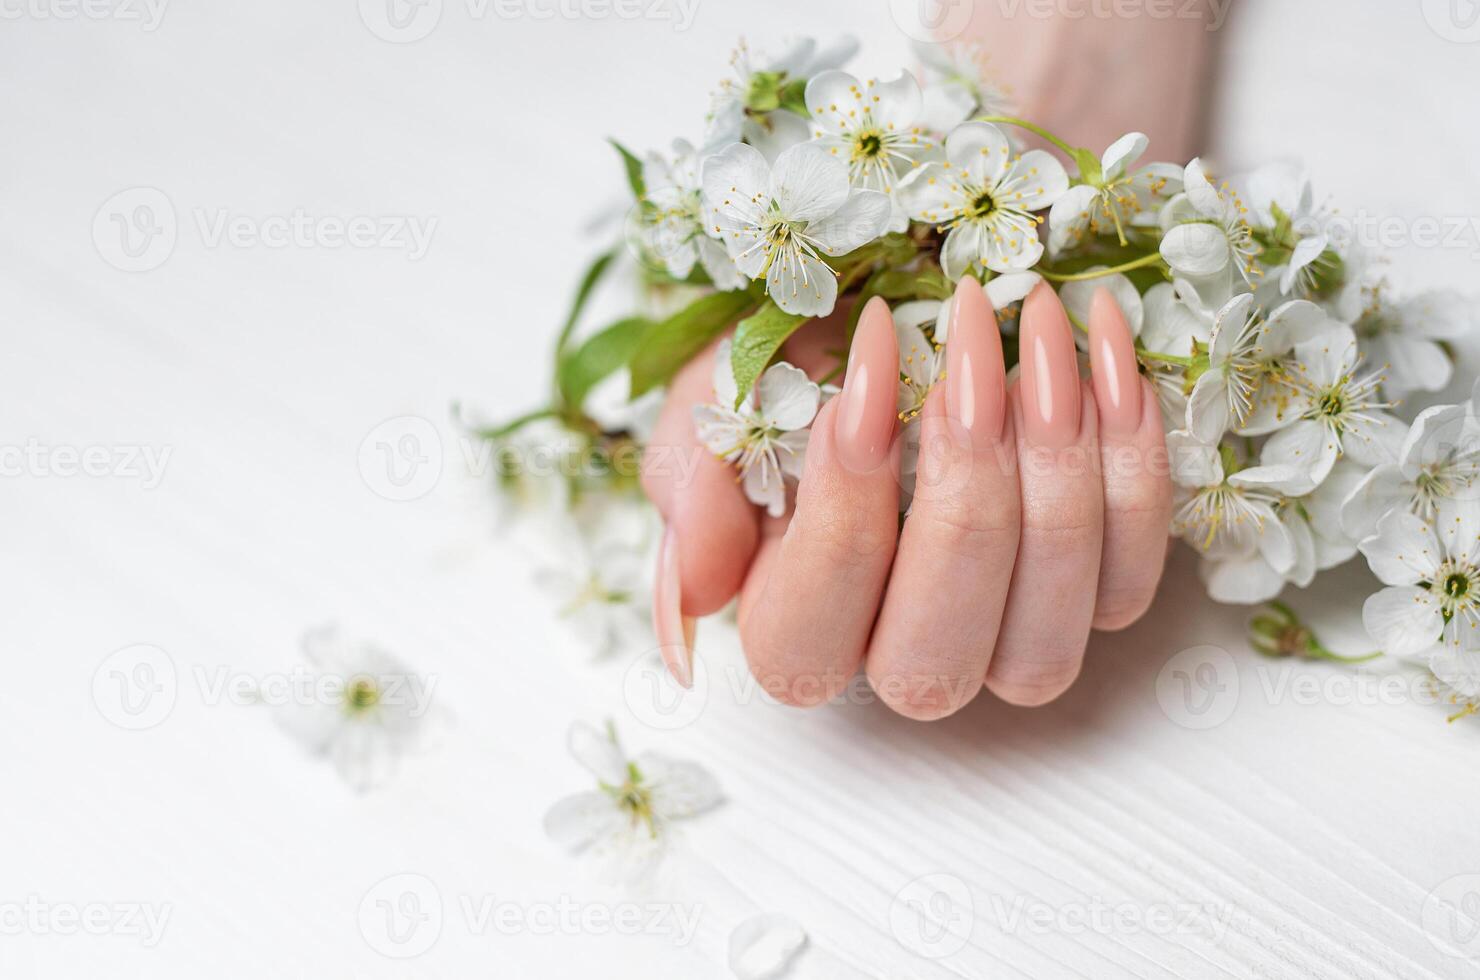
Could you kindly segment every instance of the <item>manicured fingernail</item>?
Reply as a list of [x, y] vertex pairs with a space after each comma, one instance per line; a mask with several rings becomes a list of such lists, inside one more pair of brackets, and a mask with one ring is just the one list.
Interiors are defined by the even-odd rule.
[[1134, 350], [1134, 342], [1120, 307], [1106, 289], [1100, 288], [1093, 295], [1088, 327], [1092, 380], [1102, 429], [1112, 435], [1129, 435], [1138, 430], [1141, 422], [1141, 383]]
[[839, 460], [847, 469], [856, 473], [870, 473], [884, 461], [890, 447], [896, 420], [899, 377], [899, 351], [888, 304], [876, 297], [868, 303], [859, 320], [852, 343], [847, 370], [834, 422], [834, 434]]
[[951, 307], [951, 321], [948, 333], [945, 393], [947, 414], [969, 433], [973, 444], [978, 448], [991, 447], [1001, 435], [1005, 413], [1005, 369], [1000, 334], [994, 310], [980, 283], [970, 275], [963, 277], [956, 289]]
[[658, 568], [654, 586], [653, 617], [654, 628], [664, 662], [678, 684], [686, 689], [693, 687], [692, 666], [695, 620], [683, 615], [681, 608], [681, 587], [678, 539], [672, 527], [667, 525], [664, 530], [660, 546]]
[[1075, 345], [1066, 313], [1055, 292], [1047, 284], [1039, 284], [1024, 302], [1020, 331], [1021, 395], [1027, 438], [1030, 443], [1052, 449], [1066, 448], [1077, 440], [1080, 426], [1080, 383]]

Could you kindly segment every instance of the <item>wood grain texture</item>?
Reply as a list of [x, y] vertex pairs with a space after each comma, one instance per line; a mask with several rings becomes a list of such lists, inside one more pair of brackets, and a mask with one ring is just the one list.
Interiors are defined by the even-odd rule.
[[[803, 713], [767, 702], [747, 679], [731, 628], [719, 618], [700, 625], [702, 712], [677, 728], [640, 701], [647, 664], [591, 663], [527, 579], [528, 552], [495, 532], [486, 479], [472, 475], [448, 406], [458, 398], [493, 416], [528, 408], [545, 390], [547, 348], [581, 261], [606, 243], [583, 226], [592, 205], [620, 201], [621, 177], [605, 135], [639, 149], [693, 137], [735, 35], [857, 29], [869, 71], [909, 58], [884, 3], [702, 5], [689, 32], [665, 23], [506, 19], [448, 0], [435, 33], [410, 46], [377, 40], [348, 4], [172, 6], [154, 32], [118, 21], [15, 19], [0, 34], [0, 446], [169, 448], [163, 481], [28, 474], [0, 478], [0, 589], [5, 597], [0, 903], [168, 903], [172, 918], [156, 947], [127, 936], [0, 934], [0, 977], [722, 977], [729, 930], [756, 912], [788, 912], [812, 937], [797, 975], [833, 978], [1461, 978], [1480, 969], [1434, 942], [1431, 892], [1454, 875], [1480, 874], [1480, 730], [1348, 669], [1258, 660], [1244, 648], [1241, 612], [1202, 599], [1193, 560], [1179, 552], [1149, 622], [1094, 641], [1084, 676], [1066, 698], [1042, 710], [1014, 709], [985, 697], [945, 723], [918, 725], [893, 716], [856, 685], [848, 702]], [[1477, 50], [1437, 39], [1418, 10], [1250, 1], [1228, 25], [1217, 149], [1235, 167], [1302, 150], [1343, 204], [1409, 216], [1480, 212], [1480, 144], [1441, 93], [1472, 81]], [[386, 790], [360, 798], [278, 731], [266, 708], [212, 703], [204, 691], [214, 671], [261, 677], [297, 664], [300, 633], [327, 620], [380, 642], [434, 677], [456, 724]], [[644, 894], [621, 894], [586, 878], [540, 832], [545, 807], [586, 782], [563, 746], [570, 721], [614, 718], [630, 747], [704, 760], [724, 783], [726, 806], [684, 826], [663, 878]], [[298, 210], [317, 216], [415, 216], [439, 221], [424, 259], [382, 248], [210, 246], [209, 229], [222, 213], [260, 220]], [[167, 651], [180, 681], [174, 711], [149, 731], [121, 731], [95, 710], [90, 685], [108, 653], [141, 642]], [[153, 271], [128, 274], [106, 264], [89, 232], [97, 209], [117, 192], [142, 185], [166, 192], [179, 220], [175, 253]], [[675, 903], [699, 915], [694, 938], [491, 928], [466, 911], [489, 899], [521, 909]], [[399, 872], [426, 876], [443, 900], [439, 940], [415, 960], [388, 960], [364, 942], [356, 917], [368, 890]], [[433, 427], [443, 475], [423, 498], [397, 503], [373, 493], [356, 461], [362, 441], [383, 421], [411, 415]], [[1339, 650], [1364, 646], [1352, 616], [1372, 580], [1356, 567], [1298, 597]], [[1399, 248], [1394, 276], [1415, 285], [1473, 284], [1472, 252]], [[1204, 645], [1227, 651], [1224, 672], [1175, 674], [1174, 655]], [[1412, 68], [1401, 75], [1363, 71], [1353, 61], [1370, 44]], [[596, 316], [620, 312], [625, 294], [600, 294]], [[916, 955], [923, 908], [935, 957]]]

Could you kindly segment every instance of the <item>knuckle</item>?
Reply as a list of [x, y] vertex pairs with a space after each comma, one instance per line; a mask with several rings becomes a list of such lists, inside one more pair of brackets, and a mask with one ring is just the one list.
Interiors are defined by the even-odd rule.
[[1006, 497], [991, 501], [974, 501], [957, 495], [946, 499], [935, 500], [913, 512], [906, 525], [923, 535], [928, 546], [954, 555], [975, 558], [1001, 550], [1016, 550], [1020, 519], [1015, 498]]
[[932, 672], [891, 666], [885, 670], [870, 667], [868, 674], [869, 683], [877, 696], [893, 711], [912, 720], [929, 721], [942, 719], [965, 707], [981, 689], [981, 672], [962, 665], [953, 669], [948, 665], [942, 665], [945, 669]]
[[1033, 659], [1013, 657], [995, 659], [986, 679], [986, 687], [997, 697], [1013, 705], [1029, 707], [1041, 706], [1055, 700], [1070, 688], [1078, 676], [1082, 662], [1082, 650], [1070, 651], [1065, 650], [1041, 655]]
[[894, 514], [883, 515], [884, 520], [855, 508], [844, 507], [831, 510], [826, 516], [809, 521], [800, 526], [795, 521], [793, 527], [798, 529], [799, 543], [809, 551], [814, 551], [827, 561], [852, 566], [871, 565], [892, 551], [896, 538], [897, 518]]
[[1093, 625], [1096, 630], [1113, 632], [1126, 629], [1141, 619], [1149, 609], [1155, 590], [1140, 587], [1130, 588], [1111, 587], [1102, 590], [1096, 601]]
[[1023, 501], [1022, 532], [1024, 539], [1031, 541], [1037, 553], [1049, 557], [1081, 554], [1090, 546], [1098, 546], [1103, 534], [1103, 506], [1100, 498], [1083, 495], [1072, 495], [1052, 497], [1039, 494], [1026, 496]]

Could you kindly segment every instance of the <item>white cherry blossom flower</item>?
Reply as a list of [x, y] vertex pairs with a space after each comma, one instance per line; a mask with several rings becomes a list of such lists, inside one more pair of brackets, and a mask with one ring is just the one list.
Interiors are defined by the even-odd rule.
[[770, 297], [783, 311], [804, 316], [824, 316], [832, 311], [837, 297], [837, 276], [820, 256], [840, 256], [881, 236], [890, 217], [890, 198], [878, 191], [851, 189], [846, 164], [815, 145], [802, 144], [784, 151], [770, 168], [757, 150], [744, 144], [734, 144], [706, 160], [703, 169], [704, 202], [710, 233], [720, 238], [740, 271], [751, 279], [765, 278]]
[[799, 369], [783, 362], [769, 366], [738, 410], [734, 408], [738, 392], [730, 362], [730, 341], [725, 339], [717, 349], [714, 373], [715, 403], [695, 406], [693, 412], [698, 439], [715, 455], [738, 468], [744, 492], [751, 502], [765, 507], [773, 517], [784, 513], [786, 504], [785, 477], [800, 478], [811, 425], [821, 405], [821, 390]]
[[1015, 157], [1007, 138], [999, 128], [988, 123], [966, 122], [951, 132], [945, 143], [946, 162], [932, 162], [915, 169], [900, 188], [900, 198], [911, 218], [935, 224], [948, 231], [941, 255], [942, 269], [953, 282], [971, 270], [984, 269], [1005, 273], [1027, 270], [1037, 263], [1044, 252], [1037, 230], [1042, 219], [1033, 213], [1051, 206], [1068, 187], [1068, 177], [1062, 165], [1050, 154], [1036, 149]]
[[646, 249], [663, 264], [670, 275], [679, 280], [687, 278], [697, 261], [718, 289], [729, 290], [742, 289], [747, 280], [735, 266], [721, 243], [707, 234], [702, 207], [699, 154], [686, 140], [676, 140], [673, 145], [673, 160], [667, 161], [657, 154], [650, 154], [644, 162], [643, 174], [648, 206], [637, 208], [639, 237]]
[[1323, 335], [1296, 345], [1290, 384], [1292, 390], [1288, 410], [1289, 424], [1273, 434], [1263, 448], [1261, 460], [1270, 465], [1287, 464], [1304, 472], [1312, 488], [1324, 481], [1337, 459], [1344, 454], [1369, 467], [1394, 461], [1404, 432], [1401, 422], [1384, 410], [1391, 404], [1380, 399], [1381, 373], [1362, 371], [1356, 342], [1349, 329], [1341, 326]]
[[1374, 574], [1388, 587], [1368, 598], [1363, 609], [1364, 626], [1386, 653], [1429, 661], [1442, 651], [1453, 674], [1456, 667], [1472, 673], [1480, 664], [1480, 512], [1471, 504], [1442, 509], [1435, 521], [1426, 521], [1407, 511], [1392, 511], [1379, 521], [1375, 534], [1359, 544]]
[[917, 471], [922, 422], [920, 413], [933, 387], [943, 380], [946, 360], [943, 344], [927, 337], [919, 325], [930, 317], [943, 313], [948, 322], [948, 310], [941, 310], [940, 305], [929, 301], [902, 304], [895, 312], [895, 330], [899, 356], [899, 383], [897, 393], [897, 411], [901, 426], [901, 479], [903, 492], [900, 499], [901, 509], [905, 509], [912, 499], [915, 475]]
[[1104, 151], [1100, 161], [1100, 174], [1080, 177], [1084, 182], [1071, 187], [1055, 202], [1049, 213], [1049, 253], [1054, 256], [1083, 242], [1086, 237], [1115, 235], [1124, 243], [1127, 228], [1157, 224], [1162, 207], [1182, 190], [1183, 168], [1163, 163], [1152, 163], [1141, 169], [1132, 169], [1150, 143], [1144, 134], [1136, 132], [1124, 135]]
[[712, 774], [696, 763], [647, 752], [629, 760], [618, 743], [613, 728], [603, 733], [583, 723], [574, 723], [568, 733], [568, 747], [573, 757], [596, 779], [597, 789], [565, 797], [552, 806], [543, 819], [546, 833], [559, 844], [590, 859], [602, 881], [636, 884], [649, 879], [669, 844], [672, 822], [704, 813], [722, 801], [719, 786]]
[[1220, 308], [1232, 296], [1235, 274], [1247, 285], [1259, 274], [1256, 258], [1260, 249], [1248, 219], [1248, 209], [1229, 185], [1215, 186], [1207, 175], [1200, 159], [1194, 159], [1183, 171], [1183, 192], [1172, 198], [1162, 210], [1160, 222], [1165, 233], [1160, 244], [1160, 254], [1175, 274], [1187, 280], [1200, 295], [1204, 305]]
[[1188, 430], [1205, 443], [1214, 444], [1231, 428], [1242, 432], [1255, 419], [1256, 401], [1275, 406], [1286, 383], [1284, 361], [1297, 345], [1327, 328], [1329, 321], [1319, 307], [1306, 301], [1292, 301], [1279, 307], [1266, 320], [1254, 308], [1253, 296], [1243, 293], [1229, 301], [1216, 315], [1210, 335], [1207, 368], [1196, 378], [1187, 403], [1186, 423]]
[[[1177, 287], [1171, 283], [1157, 283], [1141, 297], [1143, 321], [1139, 337], [1142, 347], [1150, 354], [1192, 359], [1199, 344], [1206, 346], [1210, 340], [1213, 317], [1190, 306], [1180, 298]], [[1148, 376], [1156, 391], [1165, 429], [1170, 431], [1185, 427], [1189, 391], [1186, 369], [1177, 363], [1147, 359]]]
[[935, 148], [935, 141], [921, 124], [921, 93], [917, 82], [907, 71], [890, 81], [862, 81], [843, 71], [827, 71], [813, 77], [806, 86], [805, 101], [811, 115], [813, 143], [846, 162], [853, 187], [881, 192], [891, 196], [891, 215], [888, 231], [905, 231], [908, 225], [908, 217], [894, 195], [900, 181]]
[[917, 40], [911, 45], [920, 62], [926, 83], [923, 94], [926, 125], [937, 132], [945, 132], [974, 115], [996, 115], [1004, 113], [1009, 107], [1008, 95], [990, 80], [987, 53], [980, 44], [968, 43], [946, 45]]
[[813, 38], [794, 38], [775, 51], [753, 54], [743, 39], [730, 60], [735, 77], [723, 80], [712, 94], [704, 142], [705, 153], [716, 152], [736, 142], [744, 141], [756, 147], [768, 161], [774, 161], [782, 151], [809, 139], [809, 127], [806, 119], [794, 112], [779, 108], [779, 92], [787, 85], [802, 82], [819, 72], [842, 67], [858, 50], [857, 38], [845, 34], [826, 47], [820, 47]]
[[1364, 352], [1373, 363], [1385, 365], [1384, 392], [1394, 399], [1415, 391], [1440, 391], [1450, 383], [1454, 365], [1442, 344], [1472, 335], [1480, 324], [1474, 301], [1456, 292], [1444, 290], [1426, 292], [1404, 299], [1394, 299], [1388, 280], [1355, 274], [1333, 305], [1336, 317], [1352, 325]]
[[599, 659], [651, 645], [649, 558], [651, 529], [647, 511], [606, 502], [577, 526], [574, 517], [551, 536], [560, 546], [540, 554], [543, 560], [536, 569], [533, 579], [556, 599], [558, 615]]
[[432, 698], [437, 678], [417, 674], [391, 653], [374, 644], [349, 638], [332, 624], [306, 632], [302, 644], [311, 682], [276, 708], [276, 722], [313, 753], [327, 757], [344, 780], [360, 792], [382, 785], [395, 774], [404, 758], [426, 747], [434, 718]]
[[1305, 523], [1293, 520], [1285, 493], [1298, 479], [1298, 474], [1286, 467], [1257, 466], [1228, 471], [1228, 465], [1236, 462], [1232, 452], [1203, 444], [1187, 431], [1179, 430], [1167, 434], [1167, 444], [1172, 462], [1177, 504], [1173, 519], [1173, 532], [1186, 540], [1204, 556], [1201, 571], [1211, 596], [1222, 603], [1257, 603], [1275, 597], [1292, 574], [1303, 577], [1314, 572], [1314, 543]]
[[1480, 500], [1480, 384], [1468, 404], [1430, 407], [1416, 418], [1399, 448], [1397, 461], [1379, 465], [1368, 473], [1358, 490], [1343, 508], [1342, 522], [1348, 534], [1363, 538], [1372, 532], [1380, 518], [1392, 510], [1405, 510], [1429, 522], [1436, 519], [1440, 506], [1452, 501]]
[[1336, 275], [1339, 267], [1331, 250], [1331, 235], [1328, 230], [1333, 216], [1315, 203], [1313, 189], [1308, 178], [1288, 165], [1276, 164], [1261, 168], [1248, 177], [1249, 200], [1260, 222], [1275, 240], [1260, 260], [1273, 267], [1269, 271], [1279, 273], [1278, 287], [1282, 295], [1305, 298], [1315, 294]]

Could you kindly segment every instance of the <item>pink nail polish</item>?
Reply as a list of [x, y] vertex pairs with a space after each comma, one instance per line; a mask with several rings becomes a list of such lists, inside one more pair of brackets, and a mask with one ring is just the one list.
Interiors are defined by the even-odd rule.
[[1080, 383], [1075, 345], [1066, 313], [1056, 294], [1047, 284], [1039, 284], [1024, 302], [1020, 332], [1021, 396], [1027, 439], [1032, 444], [1052, 449], [1066, 448], [1077, 440], [1080, 426]]
[[1093, 296], [1088, 326], [1092, 379], [1102, 430], [1111, 435], [1128, 435], [1138, 431], [1141, 420], [1141, 382], [1134, 351], [1134, 342], [1121, 310], [1110, 293], [1102, 287]]
[[963, 277], [956, 289], [951, 307], [951, 325], [948, 333], [945, 393], [947, 414], [968, 432], [975, 448], [988, 448], [1001, 436], [1005, 414], [1005, 372], [1000, 333], [993, 308], [980, 283], [969, 275]]
[[671, 526], [666, 526], [662, 537], [653, 598], [653, 625], [664, 662], [679, 685], [687, 689], [693, 685], [692, 666], [695, 620], [682, 614], [681, 605], [680, 555], [676, 533]]
[[859, 320], [852, 343], [846, 375], [834, 421], [834, 434], [839, 461], [849, 470], [856, 473], [869, 473], [883, 463], [890, 448], [896, 420], [899, 377], [899, 354], [891, 315], [886, 302], [877, 297], [868, 303]]

